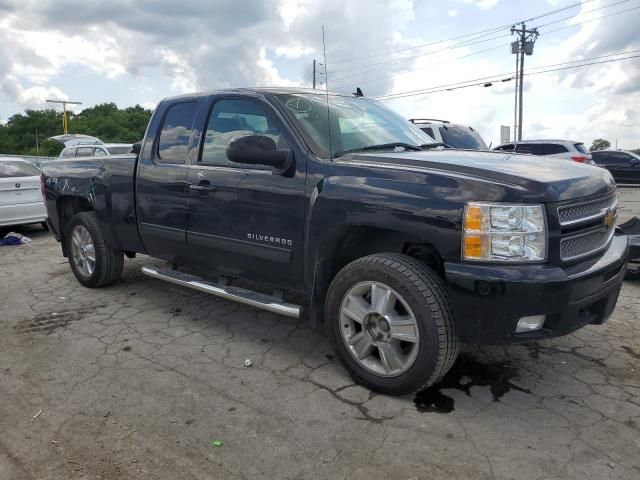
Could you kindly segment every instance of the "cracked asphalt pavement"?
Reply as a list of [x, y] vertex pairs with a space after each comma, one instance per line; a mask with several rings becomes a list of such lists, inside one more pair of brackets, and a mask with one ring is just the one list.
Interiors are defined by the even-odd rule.
[[[0, 285], [0, 479], [356, 479], [550, 479], [557, 478], [640, 479], [640, 281], [626, 281], [613, 317], [603, 326], [589, 326], [569, 336], [528, 345], [502, 347], [464, 348], [459, 361], [441, 384], [417, 395], [397, 398], [378, 395], [354, 384], [332, 354], [325, 334], [302, 321], [281, 317], [141, 276], [140, 266], [160, 262], [144, 257], [126, 261], [123, 281], [108, 288], [89, 290], [77, 284], [53, 237], [33, 226], [22, 229], [35, 240], [31, 245], [0, 248], [3, 281]], [[624, 215], [640, 214], [640, 189], [620, 193]], [[246, 358], [254, 362], [250, 368], [243, 366]]]

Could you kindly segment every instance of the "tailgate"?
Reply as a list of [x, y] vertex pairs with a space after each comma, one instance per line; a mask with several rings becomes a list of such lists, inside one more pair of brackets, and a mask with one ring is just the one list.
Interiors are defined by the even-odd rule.
[[29, 176], [31, 177], [8, 177], [0, 178], [0, 206], [22, 204], [41, 202], [42, 198], [40, 190], [40, 177]]

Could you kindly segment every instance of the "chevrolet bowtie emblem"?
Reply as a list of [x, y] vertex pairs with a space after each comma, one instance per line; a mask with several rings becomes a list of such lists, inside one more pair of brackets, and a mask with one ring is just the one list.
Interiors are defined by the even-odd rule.
[[610, 228], [614, 225], [616, 218], [616, 211], [614, 210], [607, 210], [603, 219], [603, 224], [604, 224], [606, 228]]

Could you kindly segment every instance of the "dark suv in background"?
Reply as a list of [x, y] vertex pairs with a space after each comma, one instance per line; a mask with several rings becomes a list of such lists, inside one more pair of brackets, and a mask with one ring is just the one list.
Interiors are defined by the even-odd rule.
[[542, 156], [551, 156], [586, 164], [594, 165], [591, 155], [583, 143], [570, 140], [521, 140], [521, 141], [506, 143], [495, 147], [494, 150], [505, 151]]
[[616, 183], [623, 184], [640, 184], [640, 155], [631, 152], [616, 150], [606, 150], [604, 151], [597, 151], [591, 152], [594, 162], [599, 166], [605, 168], [610, 171]]

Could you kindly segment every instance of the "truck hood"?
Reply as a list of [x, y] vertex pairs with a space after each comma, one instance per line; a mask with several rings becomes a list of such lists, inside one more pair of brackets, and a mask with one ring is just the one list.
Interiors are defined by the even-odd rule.
[[500, 184], [520, 191], [524, 199], [549, 202], [562, 201], [606, 193], [615, 190], [615, 183], [609, 172], [605, 169], [562, 159], [528, 155], [467, 150], [429, 150], [418, 152], [414, 151], [352, 154], [341, 157], [340, 160], [349, 163], [366, 163], [384, 168], [395, 168], [408, 169], [426, 173], [457, 177]]

